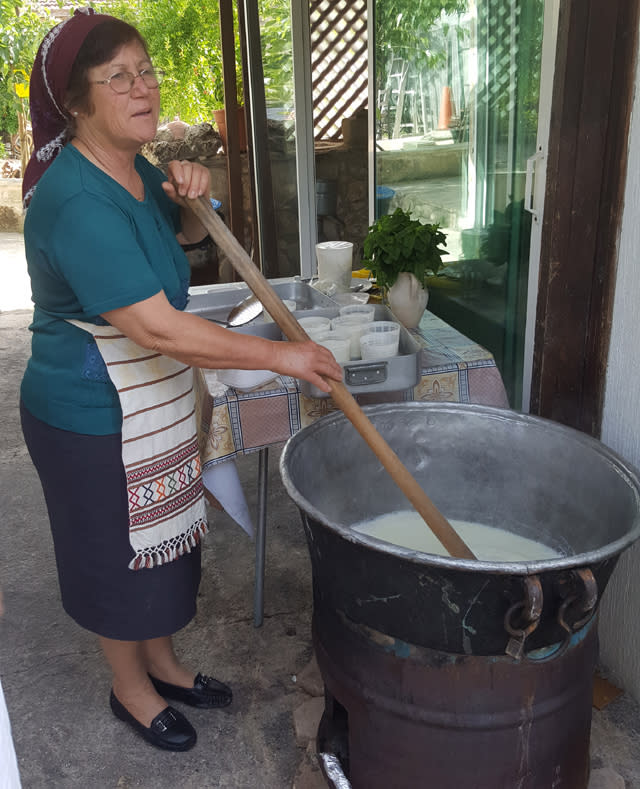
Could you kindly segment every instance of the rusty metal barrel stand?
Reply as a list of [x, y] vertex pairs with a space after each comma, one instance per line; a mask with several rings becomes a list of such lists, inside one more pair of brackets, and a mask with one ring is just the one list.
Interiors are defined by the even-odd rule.
[[344, 612], [335, 610], [316, 594], [314, 598], [313, 642], [326, 690], [325, 712], [318, 734], [318, 751], [337, 754], [354, 789], [429, 787], [477, 789], [547, 789], [554, 787], [581, 789], [587, 786], [589, 770], [589, 744], [593, 674], [597, 651], [597, 635], [593, 619], [561, 644], [517, 660], [508, 655], [466, 655], [418, 646], [349, 618]]

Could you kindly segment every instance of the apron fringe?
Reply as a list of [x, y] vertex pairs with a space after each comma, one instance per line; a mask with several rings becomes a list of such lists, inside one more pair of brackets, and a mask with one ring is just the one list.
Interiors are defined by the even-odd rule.
[[152, 568], [172, 561], [188, 553], [200, 543], [201, 539], [209, 530], [207, 522], [201, 519], [192, 525], [188, 533], [177, 542], [173, 539], [164, 544], [139, 550], [129, 564], [129, 569], [135, 570]]

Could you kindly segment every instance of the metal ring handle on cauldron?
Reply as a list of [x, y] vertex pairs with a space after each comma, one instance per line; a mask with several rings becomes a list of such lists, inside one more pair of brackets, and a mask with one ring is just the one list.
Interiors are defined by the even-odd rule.
[[[504, 627], [511, 637], [505, 649], [505, 653], [516, 660], [520, 660], [523, 655], [526, 638], [538, 627], [543, 607], [543, 594], [540, 579], [534, 575], [524, 578], [524, 591], [525, 595], [523, 600], [512, 605], [507, 611], [504, 618]], [[526, 627], [517, 628], [514, 624], [516, 614], [527, 623]]]
[[[572, 571], [572, 577], [580, 581], [582, 585], [582, 593], [570, 595], [559, 608], [557, 618], [558, 624], [568, 633], [558, 651], [554, 653], [554, 657], [559, 656], [565, 652], [569, 645], [573, 635], [588, 623], [594, 614], [598, 598], [598, 589], [596, 580], [590, 568], [582, 568]], [[571, 625], [567, 621], [567, 613], [572, 609], [576, 609], [579, 617]]]
[[[567, 634], [562, 642], [559, 642], [557, 649], [550, 653], [545, 653], [543, 657], [535, 658], [530, 654], [525, 655], [528, 661], [535, 662], [542, 662], [561, 657], [567, 650], [574, 634], [587, 624], [594, 615], [598, 597], [598, 589], [596, 580], [590, 568], [583, 568], [572, 571], [570, 577], [580, 582], [582, 586], [582, 592], [570, 594], [562, 603], [558, 609], [557, 620], [559, 625]], [[567, 621], [567, 613], [576, 608], [579, 616], [571, 625]]]

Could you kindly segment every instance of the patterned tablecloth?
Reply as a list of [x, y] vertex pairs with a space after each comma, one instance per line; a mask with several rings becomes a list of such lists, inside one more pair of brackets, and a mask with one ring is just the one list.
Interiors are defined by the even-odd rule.
[[[302, 394], [295, 379], [283, 375], [258, 389], [247, 393], [229, 389], [221, 396], [208, 398], [202, 414], [203, 429], [208, 431], [208, 441], [202, 457], [205, 468], [240, 455], [283, 443], [293, 434], [322, 416], [337, 410], [331, 398], [310, 398]], [[399, 392], [370, 395], [359, 395], [355, 398], [362, 404], [403, 400], [472, 403], [504, 407], [509, 405], [503, 382], [491, 353], [457, 331], [433, 314], [426, 312], [418, 329], [411, 331], [421, 345], [421, 378], [414, 388]], [[204, 372], [206, 380], [214, 391], [215, 374]]]

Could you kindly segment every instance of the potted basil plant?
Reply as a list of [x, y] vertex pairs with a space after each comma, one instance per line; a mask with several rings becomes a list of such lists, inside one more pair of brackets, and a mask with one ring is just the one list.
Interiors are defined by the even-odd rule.
[[392, 214], [383, 215], [369, 227], [363, 243], [363, 265], [371, 271], [396, 317], [408, 328], [417, 327], [428, 302], [427, 277], [436, 274], [442, 265], [442, 256], [445, 252], [439, 245], [446, 245], [446, 237], [437, 224], [423, 224], [398, 207]]

